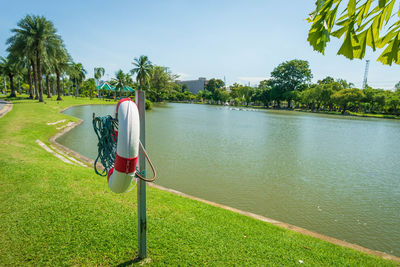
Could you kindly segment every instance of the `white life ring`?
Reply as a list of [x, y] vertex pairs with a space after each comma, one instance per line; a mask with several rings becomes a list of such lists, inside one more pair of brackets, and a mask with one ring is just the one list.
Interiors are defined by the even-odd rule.
[[138, 109], [136, 103], [129, 98], [125, 98], [120, 100], [117, 105], [116, 112], [116, 117], [118, 121], [117, 144], [117, 149], [115, 157], [114, 167], [109, 170], [108, 175], [108, 185], [111, 190], [116, 193], [122, 193], [127, 191], [135, 175], [139, 151], [140, 126]]

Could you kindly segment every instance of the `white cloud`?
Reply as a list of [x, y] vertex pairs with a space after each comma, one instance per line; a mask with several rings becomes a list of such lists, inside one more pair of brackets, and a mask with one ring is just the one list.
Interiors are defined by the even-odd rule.
[[263, 80], [270, 79], [270, 77], [262, 77], [254, 76], [251, 76], [247, 77], [238, 77], [239, 82], [244, 83], [249, 83], [255, 85], [253, 84], [258, 84], [259, 82]]
[[179, 75], [178, 80], [187, 80], [193, 77], [191, 76], [193, 75], [185, 73], [181, 72], [178, 72], [175, 74]]

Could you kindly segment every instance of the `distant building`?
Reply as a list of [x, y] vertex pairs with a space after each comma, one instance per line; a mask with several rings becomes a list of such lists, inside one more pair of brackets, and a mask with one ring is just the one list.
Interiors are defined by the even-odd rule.
[[186, 84], [188, 88], [188, 91], [193, 92], [191, 93], [196, 94], [200, 91], [205, 89], [205, 85], [206, 86], [208, 81], [203, 77], [201, 77], [196, 80], [190, 80], [184, 81], [176, 80], [176, 83], [182, 85]]

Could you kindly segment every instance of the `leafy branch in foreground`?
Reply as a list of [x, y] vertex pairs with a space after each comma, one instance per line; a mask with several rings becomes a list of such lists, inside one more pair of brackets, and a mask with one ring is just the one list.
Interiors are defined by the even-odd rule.
[[[348, 0], [345, 7], [342, 0], [316, 0], [316, 9], [309, 15], [308, 22], [312, 23], [308, 36], [308, 42], [312, 45], [315, 50], [324, 54], [325, 48], [331, 36], [338, 38], [344, 36], [344, 40], [338, 52], [339, 55], [343, 55], [350, 59], [357, 58], [362, 59], [365, 55], [366, 46], [372, 47], [373, 51], [377, 49], [385, 49], [377, 60], [386, 65], [396, 64], [400, 64], [400, 3], [396, 0], [368, 0], [364, 1]], [[393, 8], [397, 7], [397, 11]]]

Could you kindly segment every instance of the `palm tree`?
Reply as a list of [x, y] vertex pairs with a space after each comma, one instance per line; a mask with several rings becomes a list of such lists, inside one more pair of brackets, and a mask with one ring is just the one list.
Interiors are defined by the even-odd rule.
[[97, 81], [98, 80], [103, 76], [104, 76], [105, 72], [105, 69], [102, 67], [98, 67], [94, 68], [94, 77]]
[[51, 56], [51, 64], [55, 74], [56, 74], [57, 94], [57, 100], [62, 100], [61, 95], [60, 78], [61, 74], [62, 74], [67, 71], [68, 68], [71, 61], [72, 61], [70, 56], [67, 51], [63, 42], [61, 38], [59, 41], [59, 45], [55, 47], [54, 51], [52, 51], [53, 53]]
[[76, 95], [78, 98], [79, 94], [79, 84], [85, 79], [86, 71], [81, 63], [72, 63], [70, 73], [70, 78], [71, 78], [75, 81], [76, 91]]
[[[96, 86], [99, 86], [99, 81], [102, 76], [104, 76], [105, 73], [105, 69], [102, 67], [96, 67], [98, 68], [94, 68], [94, 74], [95, 82]], [[99, 89], [98, 91], [98, 98], [99, 96]]]
[[52, 66], [50, 61], [50, 57], [47, 57], [43, 58], [41, 66], [42, 66], [42, 73], [43, 73], [45, 77], [45, 81], [47, 96], [47, 98], [51, 98], [51, 93], [50, 88], [49, 77], [52, 71]]
[[10, 81], [10, 88], [11, 90], [10, 97], [16, 97], [16, 94], [14, 84], [14, 77], [18, 75], [21, 71], [21, 65], [17, 58], [13, 55], [9, 54], [7, 58], [1, 57], [0, 58], [0, 72], [3, 74], [8, 76]]
[[33, 92], [32, 81], [32, 79], [31, 66], [29, 62], [28, 60], [26, 68], [27, 74], [27, 78], [29, 86], [29, 96], [30, 94], [29, 98], [32, 99], [34, 98]]
[[134, 62], [131, 63], [136, 67], [131, 70], [132, 75], [136, 74], [136, 81], [138, 82], [139, 86], [139, 90], [144, 90], [146, 89], [149, 82], [149, 80], [152, 68], [152, 64], [149, 60], [147, 56], [142, 55], [138, 58], [134, 58]]
[[131, 73], [126, 73], [125, 76], [125, 81], [126, 85], [132, 87], [132, 88], [134, 87], [134, 83], [130, 74]]
[[53, 74], [49, 77], [50, 84], [52, 95], [56, 95], [57, 94], [56, 89], [56, 76], [57, 75]]
[[4, 83], [3, 94], [6, 94], [6, 88], [7, 90], [6, 83], [6, 78], [4, 72], [3, 74], [2, 64], [0, 61], [0, 74], [2, 77], [2, 79]]
[[[31, 74], [31, 69], [33, 70], [33, 74], [35, 74], [36, 69], [34, 65], [34, 56], [35, 58], [34, 49], [31, 40], [24, 35], [20, 34], [15, 34], [9, 38], [6, 43], [9, 45], [7, 49], [9, 53], [14, 55], [19, 58], [21, 62], [23, 62], [27, 71], [27, 78], [29, 85], [30, 98], [33, 99], [34, 95], [34, 87], [36, 92], [37, 90], [36, 75]], [[35, 84], [35, 87], [32, 86], [32, 76]]]
[[57, 100], [62, 100], [61, 95], [60, 79], [60, 75], [64, 73], [67, 69], [70, 61], [71, 61], [71, 57], [70, 56], [64, 48], [62, 46], [62, 48], [55, 59], [56, 60], [55, 69], [56, 76], [57, 92]]
[[126, 85], [126, 75], [120, 68], [115, 74], [116, 78], [112, 79], [112, 83], [114, 87], [115, 85], [115, 90], [119, 92], [119, 96], [121, 96], [121, 92]]
[[38, 86], [37, 71], [36, 65], [34, 59], [31, 59], [30, 61], [31, 63], [33, 75], [33, 80], [35, 92], [35, 99], [39, 100], [39, 90]]
[[17, 26], [20, 27], [12, 30], [17, 36], [22, 35], [26, 41], [28, 46], [32, 48], [34, 52], [35, 56], [36, 70], [37, 71], [36, 75], [38, 83], [39, 95], [39, 102], [43, 102], [42, 73], [42, 68], [41, 64], [44, 57], [46, 57], [49, 49], [58, 45], [60, 37], [56, 33], [53, 23], [42, 16], [35, 16], [27, 15], [26, 17], [19, 21]]

